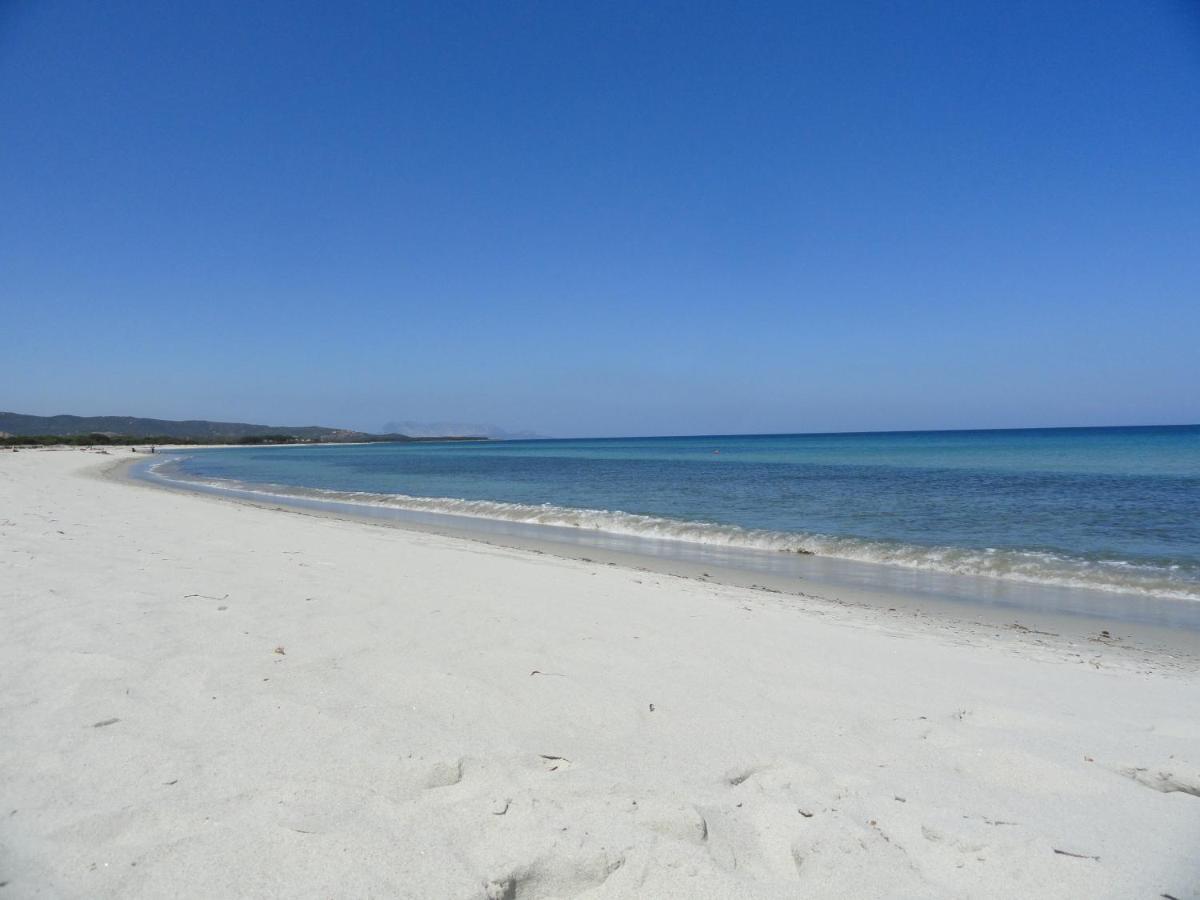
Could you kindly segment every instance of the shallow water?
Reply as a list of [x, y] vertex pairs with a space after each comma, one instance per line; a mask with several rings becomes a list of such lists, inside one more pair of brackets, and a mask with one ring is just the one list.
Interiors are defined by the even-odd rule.
[[567, 528], [733, 550], [803, 552], [838, 560], [884, 564], [909, 570], [1200, 601], [1200, 426], [1175, 427], [773, 436], [749, 436], [231, 448], [187, 451], [155, 464], [157, 476], [202, 484], [370, 507]]

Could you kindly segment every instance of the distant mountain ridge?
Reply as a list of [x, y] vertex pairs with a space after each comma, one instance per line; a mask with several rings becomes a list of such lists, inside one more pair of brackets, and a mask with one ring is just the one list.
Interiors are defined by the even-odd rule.
[[383, 431], [389, 433], [402, 433], [415, 438], [429, 437], [439, 435], [467, 435], [483, 437], [493, 440], [522, 440], [543, 438], [545, 436], [532, 431], [509, 431], [491, 424], [450, 422], [389, 421], [382, 426]]
[[318, 426], [275, 426], [202, 420], [177, 421], [125, 416], [103, 416], [83, 417], [71, 415], [39, 416], [0, 411], [0, 433], [16, 436], [50, 435], [62, 437], [95, 433], [136, 437], [164, 437], [184, 439], [236, 439], [274, 435], [284, 435], [300, 439], [335, 441], [352, 441], [358, 439], [405, 439], [405, 435], [369, 435], [363, 432]]

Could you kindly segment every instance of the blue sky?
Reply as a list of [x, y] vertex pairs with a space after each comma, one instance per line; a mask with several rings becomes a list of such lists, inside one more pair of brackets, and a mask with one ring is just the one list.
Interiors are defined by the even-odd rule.
[[561, 436], [1200, 422], [1200, 11], [1189, 2], [837, 3], [166, 3], [44, 1], [0, 4], [0, 306], [4, 368], [0, 407], [23, 412], [198, 417], [375, 429], [391, 419], [484, 422]]

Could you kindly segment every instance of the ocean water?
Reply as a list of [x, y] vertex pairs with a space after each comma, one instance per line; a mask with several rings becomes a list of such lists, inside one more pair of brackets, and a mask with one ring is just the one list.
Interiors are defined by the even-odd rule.
[[155, 463], [156, 477], [279, 496], [582, 529], [726, 547], [808, 554], [927, 571], [1200, 601], [1200, 426], [698, 437], [267, 447], [190, 450]]

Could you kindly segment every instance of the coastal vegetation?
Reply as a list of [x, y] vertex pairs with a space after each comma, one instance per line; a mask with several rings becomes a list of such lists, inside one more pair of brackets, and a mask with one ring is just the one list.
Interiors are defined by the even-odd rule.
[[0, 446], [42, 446], [63, 444], [77, 446], [137, 444], [180, 444], [197, 445], [230, 444], [264, 445], [310, 443], [361, 443], [461, 440], [488, 440], [484, 437], [468, 435], [425, 436], [415, 437], [398, 433], [379, 434], [319, 426], [276, 426], [201, 420], [176, 421], [123, 416], [82, 417], [69, 415], [39, 416], [0, 411]]
[[255, 435], [239, 437], [214, 436], [210, 438], [145, 435], [94, 433], [67, 435], [0, 435], [0, 447], [84, 446], [161, 445], [272, 445], [342, 443], [418, 443], [449, 441], [484, 441], [488, 438], [454, 436], [440, 437], [411, 437], [403, 435], [377, 435], [363, 434], [351, 439], [342, 440], [300, 437], [284, 434]]
[[72, 446], [109, 446], [157, 444], [191, 445], [220, 444], [232, 443], [249, 445], [276, 444], [314, 443], [314, 439], [298, 438], [286, 434], [249, 436], [228, 439], [180, 438], [161, 435], [142, 436], [100, 433], [90, 433], [67, 435], [10, 435], [0, 436], [0, 446], [10, 447], [67, 445]]

